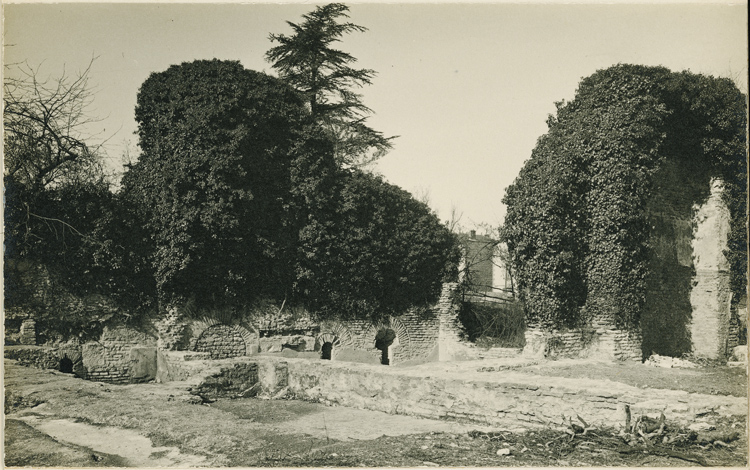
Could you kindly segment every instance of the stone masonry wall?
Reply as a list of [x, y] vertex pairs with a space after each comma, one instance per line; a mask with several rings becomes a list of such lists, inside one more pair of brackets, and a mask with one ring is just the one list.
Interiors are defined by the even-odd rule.
[[246, 344], [241, 334], [229, 325], [214, 325], [204, 331], [198, 339], [194, 350], [198, 352], [207, 352], [212, 359], [221, 359], [245, 355], [246, 351]]
[[630, 332], [614, 328], [603, 330], [586, 330], [546, 331], [536, 328], [528, 328], [525, 332], [526, 345], [523, 350], [523, 355], [529, 357], [558, 359], [559, 358], [592, 358], [608, 360], [633, 361], [642, 361], [641, 338], [639, 332]]
[[[412, 310], [396, 317], [391, 317], [377, 324], [361, 320], [315, 322], [309, 313], [301, 309], [279, 309], [271, 306], [253, 314], [235, 324], [228, 324], [226, 319], [204, 318], [179, 322], [172, 317], [159, 328], [160, 335], [165, 332], [168, 344], [184, 343], [189, 350], [208, 353], [210, 358], [219, 359], [259, 353], [272, 353], [320, 355], [323, 345], [330, 342], [333, 347], [330, 359], [379, 364], [383, 352], [375, 347], [375, 340], [379, 331], [386, 329], [394, 330], [396, 337], [388, 351], [390, 365], [439, 360], [449, 360], [475, 356], [471, 345], [462, 337], [455, 294], [456, 284], [445, 284], [437, 304], [426, 310]], [[186, 331], [188, 336], [178, 340], [175, 336], [182, 336]], [[160, 343], [166, 342], [160, 338]]]
[[[619, 427], [624, 423], [624, 409], [627, 404], [634, 415], [646, 414], [655, 418], [663, 411], [670, 423], [688, 424], [694, 422], [696, 417], [716, 409], [721, 409], [723, 414], [745, 415], [747, 411], [746, 398], [739, 397], [692, 394], [684, 391], [660, 390], [657, 395], [650, 389], [578, 379], [534, 376], [512, 371], [480, 374], [468, 380], [465, 375], [455, 376], [448, 374], [427, 377], [415, 372], [407, 373], [400, 369], [363, 365], [352, 367], [342, 363], [324, 361], [284, 360], [288, 374], [288, 392], [299, 398], [356, 408], [433, 418], [469, 420], [506, 429], [561, 424], [561, 416], [574, 417], [578, 414], [591, 425]], [[258, 357], [256, 363], [278, 363], [279, 359]]]
[[37, 341], [36, 332], [36, 322], [31, 319], [27, 319], [22, 322], [20, 329], [19, 340], [19, 344], [30, 345], [36, 345]]
[[[110, 328], [106, 327], [99, 342], [85, 343], [82, 347], [82, 360], [87, 372], [87, 378], [91, 380], [117, 384], [129, 383], [152, 379], [156, 368], [156, 339], [145, 334], [132, 329], [121, 327]], [[141, 367], [136, 366], [141, 360], [148, 361], [153, 360], [153, 374], [146, 373], [145, 377], [132, 374], [140, 371]], [[146, 364], [142, 368], [149, 369]]]
[[[438, 320], [435, 311], [429, 310], [424, 312], [410, 311], [397, 317], [392, 317], [377, 325], [366, 321], [328, 322], [321, 328], [320, 337], [343, 339], [337, 347], [334, 343], [333, 359], [370, 363], [380, 363], [382, 351], [375, 347], [376, 336], [380, 330], [388, 329], [393, 330], [396, 336], [389, 351], [390, 365], [429, 360], [434, 355], [438, 337]], [[323, 342], [318, 340], [319, 345]]]
[[56, 348], [37, 346], [6, 346], [4, 349], [4, 358], [16, 360], [20, 365], [45, 369], [58, 369], [60, 364], [60, 358]]
[[723, 185], [720, 180], [698, 174], [688, 166], [667, 164], [658, 178], [654, 197], [649, 206], [650, 244], [652, 248], [652, 256], [649, 264], [650, 276], [647, 281], [646, 304], [641, 319], [643, 338], [643, 352], [646, 357], [653, 353], [676, 357], [689, 352], [700, 358], [726, 359], [729, 336], [730, 307], [729, 266], [724, 256], [729, 228], [729, 211], [722, 199]]
[[436, 308], [438, 314], [439, 322], [438, 355], [437, 360], [444, 361], [467, 359], [475, 357], [476, 353], [472, 344], [463, 336], [463, 327], [458, 317], [460, 308], [459, 302], [455, 294], [458, 286], [454, 283], [444, 283], [441, 295]]
[[5, 357], [17, 360], [23, 365], [47, 369], [62, 370], [62, 360], [69, 360], [68, 366], [73, 373], [80, 378], [116, 384], [136, 383], [151, 380], [155, 377], [157, 368], [156, 347], [156, 339], [133, 329], [121, 327], [111, 328], [106, 327], [99, 341], [80, 344], [71, 342], [49, 344], [45, 346], [11, 346], [5, 348]]
[[690, 293], [690, 302], [692, 306], [692, 320], [690, 327], [693, 355], [713, 359], [725, 359], [727, 354], [727, 342], [729, 334], [729, 325], [731, 294], [728, 262], [724, 254], [724, 249], [727, 245], [730, 215], [728, 209], [721, 199], [723, 184], [715, 179], [712, 183], [710, 197], [697, 211], [695, 217], [695, 230], [693, 236], [693, 261], [695, 272], [692, 289]]
[[212, 401], [218, 398], [227, 397], [231, 398], [240, 397], [251, 397], [256, 395], [259, 391], [258, 380], [258, 365], [255, 363], [239, 363], [223, 369], [218, 373], [208, 376], [196, 387], [191, 390], [191, 393], [198, 395], [205, 400]]
[[728, 344], [728, 349], [730, 350], [739, 345], [747, 345], [747, 322], [748, 318], [747, 301], [747, 297], [743, 296], [733, 310], [730, 318], [730, 322], [727, 342]]

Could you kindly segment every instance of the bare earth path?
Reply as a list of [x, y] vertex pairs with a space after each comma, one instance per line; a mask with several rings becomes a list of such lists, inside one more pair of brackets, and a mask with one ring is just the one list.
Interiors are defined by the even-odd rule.
[[[221, 439], [242, 436], [243, 452], [261, 449], [276, 441], [284, 442], [289, 437], [304, 435], [299, 441], [306, 441], [308, 450], [339, 441], [373, 440], [385, 436], [398, 436], [433, 432], [464, 433], [474, 429], [486, 429], [481, 426], [387, 414], [374, 411], [325, 406], [311, 403], [252, 399], [236, 400], [221, 400], [209, 406], [190, 404], [180, 399], [178, 391], [167, 385], [152, 384], [117, 386], [85, 381], [57, 372], [16, 366], [12, 361], [6, 361], [4, 374], [10, 413], [5, 415], [7, 421], [19, 421], [52, 438], [61, 445], [60, 454], [71, 453], [66, 445], [89, 449], [89, 455], [83, 455], [83, 466], [92, 455], [122, 457], [121, 464], [138, 467], [188, 467], [226, 464], [225, 456], [212, 459], [202, 455], [186, 454], [174, 446], [156, 446], [147, 435], [158, 436], [159, 425], [154, 413], [158, 408], [159, 416], [170, 413], [172, 419], [184, 424], [184, 431], [190, 434], [204, 432], [208, 435], [197, 448], [202, 449], [218, 447], [221, 443], [211, 442], [212, 436]], [[6, 452], [8, 465], [26, 465], [24, 461], [16, 460], [12, 444]], [[119, 415], [117, 408], [131, 411]]]
[[217, 401], [209, 405], [193, 404], [180, 384], [149, 384], [118, 386], [86, 381], [59, 372], [22, 367], [6, 359], [4, 374], [6, 391], [5, 464], [9, 466], [47, 466], [82, 467], [105, 466], [163, 467], [217, 466], [395, 466], [406, 467], [429, 466], [691, 466], [701, 462], [713, 465], [746, 466], [747, 443], [744, 418], [717, 419], [717, 432], [738, 431], [742, 438], [726, 447], [694, 446], [682, 451], [688, 460], [628, 448], [603, 432], [598, 438], [578, 436], [574, 439], [557, 429], [516, 433], [494, 428], [495, 434], [469, 432], [490, 430], [478, 425], [425, 419], [290, 400], [237, 399]]

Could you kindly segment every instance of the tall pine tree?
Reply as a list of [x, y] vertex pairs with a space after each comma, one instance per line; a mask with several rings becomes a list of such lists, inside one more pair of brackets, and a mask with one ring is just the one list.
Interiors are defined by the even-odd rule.
[[295, 32], [290, 36], [279, 34], [270, 34], [270, 40], [279, 44], [266, 52], [266, 58], [278, 72], [279, 76], [304, 94], [307, 98], [313, 119], [324, 129], [333, 143], [337, 162], [344, 167], [358, 167], [374, 161], [391, 149], [393, 137], [386, 137], [380, 132], [369, 127], [366, 122], [372, 110], [363, 103], [360, 95], [352, 90], [370, 84], [376, 72], [370, 69], [357, 69], [350, 66], [358, 60], [350, 54], [331, 47], [347, 33], [367, 31], [365, 27], [341, 20], [348, 18], [349, 7], [338, 2], [318, 7], [312, 12], [303, 16], [304, 21], [299, 24], [287, 22]]

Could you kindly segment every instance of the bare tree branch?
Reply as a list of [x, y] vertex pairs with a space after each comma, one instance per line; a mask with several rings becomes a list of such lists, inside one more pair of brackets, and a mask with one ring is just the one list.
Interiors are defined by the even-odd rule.
[[88, 115], [87, 111], [93, 100], [89, 85], [89, 74], [94, 58], [77, 76], [69, 77], [64, 70], [60, 78], [39, 78], [39, 65], [35, 68], [26, 63], [7, 66], [4, 82], [4, 123], [5, 173], [34, 192], [78, 178], [82, 172], [90, 176], [103, 176], [100, 154], [102, 143], [91, 145], [92, 136], [86, 133], [86, 126], [98, 121]]

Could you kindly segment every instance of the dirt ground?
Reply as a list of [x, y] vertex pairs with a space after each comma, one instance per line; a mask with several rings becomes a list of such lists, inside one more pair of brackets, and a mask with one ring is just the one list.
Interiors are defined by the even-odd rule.
[[223, 399], [210, 404], [196, 404], [180, 389], [167, 383], [118, 386], [85, 381], [58, 372], [21, 367], [6, 359], [4, 375], [6, 388], [5, 465], [72, 467], [120, 466], [151, 467], [230, 466], [339, 467], [510, 466], [746, 466], [748, 445], [745, 418], [705, 417], [715, 429], [709, 432], [730, 442], [706, 442], [703, 434], [666, 426], [670, 444], [624, 439], [608, 429], [592, 429], [584, 433], [561, 429], [546, 429], [517, 433], [470, 424], [416, 418], [291, 400]]

